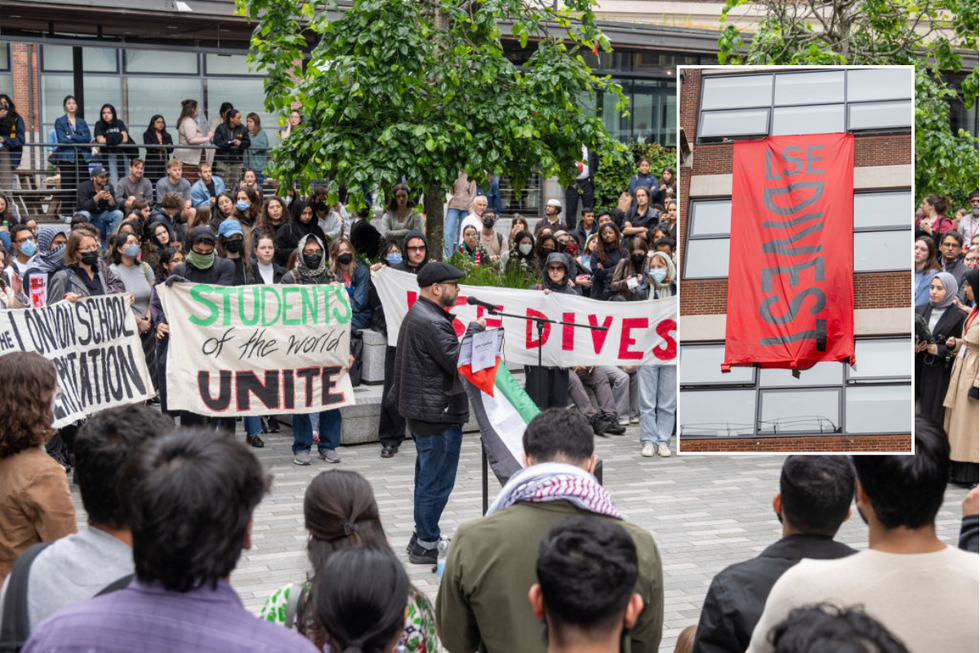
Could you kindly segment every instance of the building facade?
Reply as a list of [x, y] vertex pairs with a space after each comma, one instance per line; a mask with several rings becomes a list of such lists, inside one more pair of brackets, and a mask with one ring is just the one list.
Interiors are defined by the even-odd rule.
[[[681, 254], [678, 434], [682, 451], [909, 451], [911, 446], [912, 408], [911, 293], [912, 214], [915, 206], [912, 190], [912, 75], [909, 69], [752, 69], [751, 68], [680, 69], [680, 126], [692, 150], [681, 158], [679, 230]], [[733, 155], [735, 140], [779, 135], [847, 132], [854, 133], [854, 174], [853, 275], [856, 366], [824, 361], [794, 377], [790, 370], [737, 367], [722, 374], [726, 332]]]

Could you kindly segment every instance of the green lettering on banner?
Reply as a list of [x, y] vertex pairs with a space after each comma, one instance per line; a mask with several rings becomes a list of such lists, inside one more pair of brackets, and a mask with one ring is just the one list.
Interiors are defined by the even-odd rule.
[[242, 299], [241, 293], [241, 289], [237, 287], [220, 287], [215, 289], [216, 292], [224, 297], [223, 306], [224, 315], [223, 326], [231, 326], [231, 296], [233, 293], [239, 295], [239, 305]]
[[334, 294], [336, 299], [336, 304], [339, 304], [339, 307], [344, 309], [344, 313], [339, 313], [336, 305], [332, 310], [332, 314], [339, 324], [345, 324], [351, 321], [352, 315], [352, 311], [347, 294], [346, 289], [341, 285], [336, 285]]
[[303, 321], [305, 325], [310, 323], [308, 315], [312, 312], [312, 324], [319, 324], [319, 304], [316, 286], [311, 288], [303, 287], [302, 308], [303, 306]]
[[302, 325], [302, 318], [289, 318], [288, 314], [291, 307], [289, 303], [289, 294], [301, 294], [301, 287], [284, 287], [281, 292], [282, 302], [282, 324], [287, 326], [290, 325]]
[[[280, 295], [276, 287], [265, 285], [260, 286], [262, 295], [262, 326], [266, 327], [275, 325], [279, 319], [282, 311], [282, 303], [280, 299]], [[271, 293], [275, 300], [275, 313], [270, 320], [267, 310], [270, 304], [270, 300], [266, 297]]]
[[190, 293], [192, 300], [200, 304], [209, 308], [210, 314], [207, 318], [199, 318], [193, 315], [190, 316], [189, 321], [198, 326], [211, 326], [219, 318], [219, 310], [217, 305], [203, 296], [212, 292], [213, 287], [209, 285], [201, 284], [192, 287]]
[[239, 299], [239, 313], [242, 324], [246, 326], [253, 326], [257, 324], [261, 316], [262, 307], [262, 303], [260, 291], [261, 286], [252, 286], [253, 314], [251, 318], [247, 317], [245, 313], [244, 288]]

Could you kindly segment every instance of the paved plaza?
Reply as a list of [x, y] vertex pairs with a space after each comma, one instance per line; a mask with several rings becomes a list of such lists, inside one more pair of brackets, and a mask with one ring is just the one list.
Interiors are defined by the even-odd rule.
[[[771, 498], [777, 490], [783, 456], [674, 456], [668, 459], [639, 457], [638, 427], [631, 426], [624, 437], [597, 438], [597, 452], [604, 460], [604, 483], [627, 519], [651, 531], [664, 560], [665, 622], [661, 651], [671, 652], [680, 629], [697, 622], [700, 607], [712, 576], [728, 564], [754, 556], [780, 536], [780, 527], [771, 509]], [[256, 613], [271, 592], [285, 584], [303, 579], [307, 569], [305, 550], [307, 536], [303, 527], [302, 500], [308, 481], [323, 469], [348, 469], [364, 474], [373, 485], [391, 546], [406, 565], [413, 583], [435, 600], [438, 582], [430, 567], [408, 564], [405, 547], [413, 528], [412, 513], [414, 446], [407, 441], [394, 459], [380, 459], [377, 443], [341, 448], [342, 464], [332, 465], [317, 459], [307, 468], [292, 464], [290, 431], [286, 428], [282, 433], [265, 436], [266, 448], [255, 451], [275, 477], [271, 494], [261, 503], [254, 517], [251, 551], [245, 551], [231, 580], [248, 609]], [[451, 535], [458, 525], [481, 516], [481, 471], [478, 435], [465, 434], [456, 487], [441, 521], [444, 534]], [[960, 528], [961, 502], [967, 491], [950, 486], [936, 526], [941, 540], [955, 546]], [[840, 540], [858, 549], [866, 548], [866, 528], [855, 511], [840, 533]], [[76, 487], [72, 488], [81, 522], [85, 515]], [[499, 487], [491, 473], [491, 500]]]

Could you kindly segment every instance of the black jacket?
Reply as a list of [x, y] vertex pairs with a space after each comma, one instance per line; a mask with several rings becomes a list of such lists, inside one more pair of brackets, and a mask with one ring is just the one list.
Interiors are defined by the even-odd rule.
[[[241, 163], [243, 159], [243, 152], [250, 147], [250, 137], [246, 125], [242, 124], [232, 129], [226, 120], [217, 127], [212, 139], [213, 144], [218, 148], [214, 157], [216, 161], [230, 163]], [[240, 140], [240, 145], [234, 145], [234, 140]]]
[[828, 560], [842, 558], [857, 552], [849, 547], [826, 536], [800, 534], [788, 536], [767, 547], [758, 557], [728, 566], [714, 577], [707, 593], [701, 613], [692, 653], [699, 653], [744, 651], [748, 648], [753, 631], [761, 616], [769, 593], [780, 576], [803, 558]]
[[[99, 214], [106, 211], [118, 209], [115, 203], [110, 203], [109, 199], [102, 199], [97, 201], [94, 199], [97, 192], [93, 181], [91, 179], [80, 184], [77, 189], [76, 203], [78, 211], [86, 211], [93, 214]], [[114, 193], [111, 184], [107, 183], [101, 189], [109, 192], [110, 196], [114, 197]]]
[[327, 240], [315, 217], [310, 223], [304, 224], [297, 221], [291, 222], [281, 226], [276, 234], [275, 243], [275, 262], [285, 267], [291, 254], [295, 251], [301, 239], [308, 234], [314, 235], [327, 247]]
[[[962, 325], [968, 315], [954, 304], [949, 306], [938, 320], [932, 332], [933, 338], [939, 340], [936, 344], [937, 352], [934, 356], [923, 351], [915, 354], [915, 397], [918, 401], [917, 413], [927, 417], [939, 425], [944, 423], [946, 409], [943, 404], [949, 386], [953, 357], [949, 355], [945, 343], [950, 336], [957, 337], [962, 333]], [[931, 303], [916, 307], [915, 312], [924, 317], [928, 322], [933, 310]]]
[[[387, 400], [397, 408], [399, 414], [407, 420], [413, 433], [420, 435], [439, 433], [454, 425], [464, 424], [469, 416], [468, 399], [457, 372], [457, 362], [460, 345], [452, 324], [454, 316], [434, 302], [424, 297], [418, 297], [400, 326], [394, 370], [394, 381]], [[477, 322], [471, 322], [466, 333], [484, 330]]]
[[183, 277], [191, 282], [222, 286], [236, 286], [235, 272], [235, 265], [233, 261], [215, 256], [214, 263], [210, 269], [201, 270], [185, 262], [175, 267], [171, 276]]
[[[252, 260], [252, 268], [251, 283], [264, 285], [266, 283], [258, 268], [258, 264], [254, 256]], [[274, 261], [272, 262], [273, 272], [273, 283], [277, 284], [281, 282], [282, 277], [286, 274], [287, 270]]]
[[980, 543], [980, 518], [976, 515], [969, 515], [962, 518], [959, 542], [959, 548], [971, 552], [977, 553]]

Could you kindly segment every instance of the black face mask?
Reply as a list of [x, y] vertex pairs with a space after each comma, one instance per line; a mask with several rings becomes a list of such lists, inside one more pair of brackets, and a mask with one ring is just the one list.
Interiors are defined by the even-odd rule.
[[89, 251], [81, 254], [80, 259], [82, 263], [90, 267], [96, 267], [100, 259], [99, 252], [95, 251]]
[[244, 240], [230, 240], [225, 242], [225, 248], [228, 252], [233, 253], [239, 253], [243, 250], [244, 244]]
[[314, 210], [318, 212], [324, 212], [328, 210], [328, 205], [324, 202], [316, 202], [313, 206]]
[[322, 255], [320, 254], [303, 254], [303, 261], [307, 268], [312, 269], [318, 269], [320, 266]]
[[495, 223], [495, 219], [491, 216], [486, 216], [482, 218], [483, 227], [488, 228], [492, 228]]
[[353, 260], [353, 254], [349, 253], [340, 254], [337, 259], [340, 264], [345, 265], [350, 264]]
[[638, 255], [634, 255], [631, 257], [634, 267], [639, 268], [643, 265], [646, 256], [642, 254]]
[[551, 248], [543, 248], [540, 250], [542, 258], [547, 258], [548, 255], [552, 254], [555, 250]]

